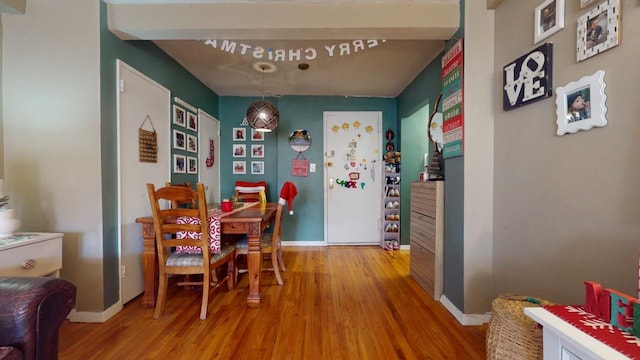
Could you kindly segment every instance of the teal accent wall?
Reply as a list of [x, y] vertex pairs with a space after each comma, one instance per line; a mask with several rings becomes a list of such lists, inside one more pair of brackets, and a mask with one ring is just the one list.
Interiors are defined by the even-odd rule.
[[[265, 172], [264, 176], [254, 175], [233, 175], [232, 168], [233, 158], [231, 152], [233, 140], [233, 127], [240, 127], [241, 122], [246, 115], [246, 109], [252, 102], [262, 98], [242, 97], [220, 97], [220, 107], [219, 118], [221, 122], [221, 193], [224, 198], [233, 193], [233, 188], [236, 180], [251, 181], [264, 179], [267, 183], [269, 201], [278, 201], [281, 185], [287, 181], [294, 181], [299, 192], [293, 204], [294, 216], [285, 215], [286, 225], [283, 230], [283, 241], [324, 241], [324, 184], [323, 111], [381, 111], [383, 115], [383, 132], [379, 135], [383, 137], [385, 129], [391, 128], [397, 134], [396, 100], [385, 98], [336, 97], [310, 96], [284, 96], [277, 99], [269, 98], [265, 99], [275, 104], [280, 112], [280, 123], [275, 132], [265, 134]], [[311, 163], [316, 163], [317, 171], [305, 177], [291, 176], [291, 162], [298, 155], [289, 145], [288, 138], [290, 133], [297, 129], [305, 129], [310, 133], [312, 140], [311, 148], [301, 154]], [[249, 165], [251, 157], [245, 158]], [[247, 145], [253, 143], [246, 140]]]
[[[445, 159], [445, 213], [444, 276], [444, 295], [459, 309], [464, 313], [464, 156]], [[402, 93], [398, 98], [398, 118], [404, 120], [420, 109], [430, 104], [434, 104], [442, 89], [441, 70], [441, 58], [455, 39], [464, 38], [464, 0], [460, 0], [460, 27], [451, 40], [446, 42], [444, 51], [430, 63]], [[403, 205], [401, 211], [401, 244], [409, 244], [410, 207], [405, 205], [410, 204], [410, 182], [406, 179], [416, 179], [414, 164], [405, 164], [406, 155], [403, 151], [401, 199]], [[401, 148], [413, 151], [420, 151], [423, 147], [422, 141], [419, 137], [409, 136], [403, 137], [401, 133]], [[429, 153], [433, 149], [429, 144]], [[404, 130], [404, 124], [400, 127]]]
[[[218, 116], [218, 96], [150, 41], [122, 41], [108, 30], [106, 16], [106, 5], [100, 1], [100, 53], [101, 69], [100, 77], [101, 87], [101, 157], [102, 185], [103, 225], [103, 250], [104, 302], [105, 309], [117, 302], [119, 297], [119, 252], [117, 218], [117, 182], [118, 178], [117, 167], [117, 141], [116, 80], [116, 62], [118, 58], [172, 91], [172, 97], [177, 96], [194, 106], [202, 109], [213, 116]], [[197, 174], [181, 179], [171, 179], [171, 181], [179, 182], [190, 181], [194, 185], [197, 181]]]

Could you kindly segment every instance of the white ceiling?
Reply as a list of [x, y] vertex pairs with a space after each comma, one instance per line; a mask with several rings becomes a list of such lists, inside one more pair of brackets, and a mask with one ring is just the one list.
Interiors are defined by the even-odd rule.
[[[123, 40], [151, 40], [220, 96], [255, 96], [306, 95], [395, 97], [444, 49], [444, 42], [454, 34], [459, 25], [459, 0], [423, 0], [403, 1], [381, 0], [334, 1], [328, 0], [289, 1], [281, 0], [227, 1], [217, 0], [104, 0], [107, 5], [109, 29]], [[299, 69], [301, 62], [309, 65], [308, 71]]]

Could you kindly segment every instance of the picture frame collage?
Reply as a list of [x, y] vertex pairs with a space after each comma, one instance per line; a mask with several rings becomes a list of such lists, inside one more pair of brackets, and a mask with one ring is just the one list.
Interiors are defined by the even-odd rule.
[[198, 174], [198, 117], [196, 113], [188, 110], [177, 104], [172, 104], [172, 122], [173, 126], [172, 133], [173, 173]]
[[[576, 20], [576, 63], [579, 63], [619, 45], [621, 36], [621, 12], [622, 0], [543, 0], [535, 7], [534, 18], [534, 46], [561, 30], [565, 27], [565, 2], [572, 1], [579, 3], [579, 8], [584, 9], [584, 13], [578, 16]], [[607, 125], [606, 112], [605, 73], [602, 69], [556, 88], [556, 120], [558, 136]], [[517, 80], [513, 74], [513, 67], [508, 64], [504, 69], [503, 109], [508, 110], [516, 107], [512, 104], [507, 104], [508, 95], [514, 98], [512, 87], [513, 80]], [[548, 81], [547, 86], [552, 87], [550, 69], [545, 76]], [[538, 61], [538, 70], [546, 70], [541, 67], [542, 61]], [[525, 102], [514, 104], [520, 107]]]
[[[240, 175], [247, 174], [247, 170], [252, 174], [263, 175], [264, 173], [264, 160], [252, 160], [255, 159], [263, 159], [265, 156], [264, 133], [251, 128], [248, 129], [243, 127], [234, 127], [232, 137], [233, 135], [232, 155], [234, 159], [232, 163], [233, 168], [232, 169], [233, 174]], [[250, 165], [250, 170], [247, 169], [247, 160], [240, 160], [243, 158], [251, 158]], [[251, 130], [248, 138], [247, 130]], [[250, 143], [246, 141], [250, 139]]]

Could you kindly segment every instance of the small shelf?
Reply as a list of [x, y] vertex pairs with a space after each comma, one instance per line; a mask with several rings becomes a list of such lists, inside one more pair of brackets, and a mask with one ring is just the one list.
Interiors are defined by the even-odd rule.
[[384, 185], [382, 219], [383, 221], [381, 239], [381, 246], [387, 250], [392, 250], [399, 249], [400, 245], [400, 219], [401, 201], [400, 184], [401, 180], [400, 175], [400, 163], [385, 163]]

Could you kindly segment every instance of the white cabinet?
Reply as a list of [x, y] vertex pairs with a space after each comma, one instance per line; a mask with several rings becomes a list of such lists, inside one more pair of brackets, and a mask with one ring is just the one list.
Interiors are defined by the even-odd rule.
[[6, 238], [0, 239], [0, 276], [25, 276], [29, 277], [46, 276], [52, 276], [59, 277], [60, 271], [62, 267], [62, 233], [16, 233], [14, 236]]
[[575, 327], [542, 307], [528, 307], [523, 310], [525, 314], [543, 326], [543, 358], [546, 360], [594, 360], [598, 359], [615, 360], [630, 359], [626, 356]]

